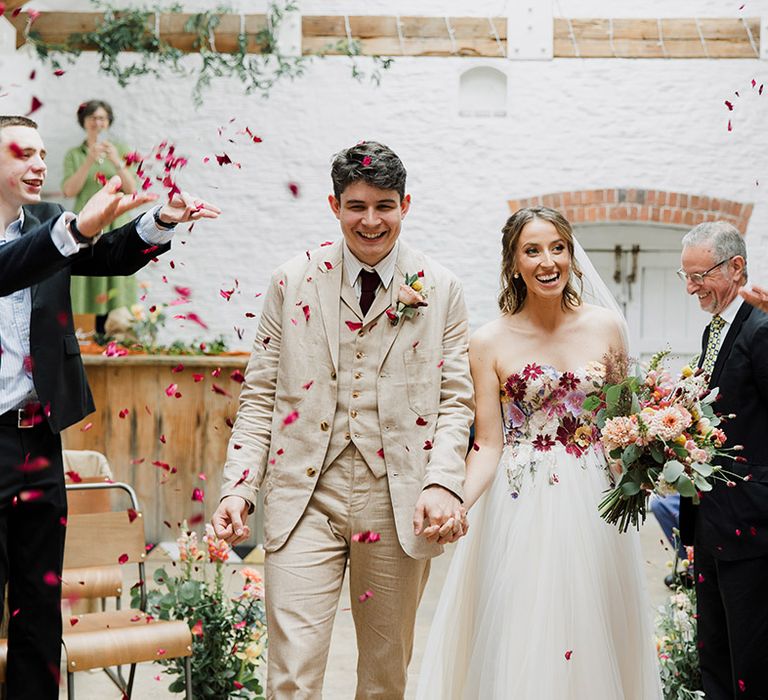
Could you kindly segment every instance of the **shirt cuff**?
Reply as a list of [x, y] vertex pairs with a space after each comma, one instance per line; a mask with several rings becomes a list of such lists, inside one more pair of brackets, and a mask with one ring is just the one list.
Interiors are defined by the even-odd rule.
[[156, 225], [154, 218], [154, 214], [160, 210], [163, 206], [157, 206], [143, 214], [136, 225], [138, 235], [146, 243], [153, 245], [164, 245], [168, 243], [172, 240], [174, 233], [174, 229], [162, 229]]
[[[64, 212], [56, 221], [51, 229], [51, 237], [52, 241], [62, 256], [69, 257], [91, 246], [80, 243], [70, 234], [68, 227], [69, 222], [76, 218], [75, 214], [71, 212]], [[98, 239], [98, 236], [92, 239], [93, 243]]]

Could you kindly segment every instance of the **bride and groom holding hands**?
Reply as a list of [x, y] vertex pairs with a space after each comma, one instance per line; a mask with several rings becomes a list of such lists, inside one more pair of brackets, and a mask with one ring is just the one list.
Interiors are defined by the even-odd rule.
[[[637, 533], [622, 533], [600, 520], [597, 505], [611, 478], [596, 428], [580, 407], [604, 383], [606, 357], [627, 353], [625, 324], [562, 215], [545, 207], [522, 209], [509, 218], [503, 230], [501, 316], [470, 335], [461, 285], [455, 276], [398, 238], [410, 205], [404, 165], [387, 146], [366, 141], [339, 153], [333, 161], [330, 207], [339, 221], [344, 239], [290, 260], [275, 271], [268, 290], [228, 450], [221, 501], [212, 521], [218, 535], [235, 544], [250, 535], [246, 520], [260, 491], [264, 500], [266, 605], [269, 636], [267, 696], [271, 698], [320, 698], [335, 612], [347, 566], [358, 647], [356, 698], [403, 698], [413, 643], [415, 614], [429, 574], [430, 559], [464, 534], [450, 567], [422, 664], [417, 693], [418, 698], [661, 698], [661, 690]], [[583, 285], [594, 291], [602, 306], [583, 302]], [[475, 422], [474, 444], [467, 454], [470, 425]]]

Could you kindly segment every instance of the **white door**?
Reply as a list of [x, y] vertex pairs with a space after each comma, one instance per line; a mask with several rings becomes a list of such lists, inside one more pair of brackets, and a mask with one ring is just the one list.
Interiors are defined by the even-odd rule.
[[645, 362], [656, 352], [667, 348], [673, 354], [666, 365], [675, 371], [696, 356], [700, 350], [701, 335], [711, 316], [700, 310], [697, 298], [687, 295], [684, 283], [677, 277], [676, 271], [680, 266], [680, 240], [687, 230], [643, 225], [620, 224], [608, 225], [575, 226], [575, 233], [606, 284], [624, 310], [629, 329], [631, 355]]

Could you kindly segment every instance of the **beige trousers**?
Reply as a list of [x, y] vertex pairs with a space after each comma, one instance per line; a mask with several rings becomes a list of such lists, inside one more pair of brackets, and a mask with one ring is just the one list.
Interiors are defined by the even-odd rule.
[[[349, 561], [351, 604], [358, 647], [356, 700], [375, 698], [394, 700], [403, 698], [412, 651], [415, 616], [429, 573], [429, 560], [416, 560], [406, 555], [398, 542], [387, 479], [375, 477], [355, 447], [350, 445], [321, 475], [306, 511], [283, 547], [265, 556], [266, 609], [269, 636], [267, 698], [271, 700], [321, 699], [332, 628], [346, 567]], [[352, 535], [368, 530], [379, 533], [381, 540], [374, 543], [353, 542]], [[279, 509], [280, 504], [272, 500], [270, 507]]]

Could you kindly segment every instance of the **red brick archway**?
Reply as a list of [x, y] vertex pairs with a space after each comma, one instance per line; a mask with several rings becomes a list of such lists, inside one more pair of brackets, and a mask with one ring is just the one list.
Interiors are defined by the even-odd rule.
[[571, 223], [651, 222], [684, 227], [691, 227], [705, 221], [726, 220], [745, 233], [753, 208], [753, 203], [744, 203], [701, 195], [645, 189], [621, 189], [617, 188], [560, 192], [508, 201], [512, 212], [522, 207], [542, 205], [558, 209]]

